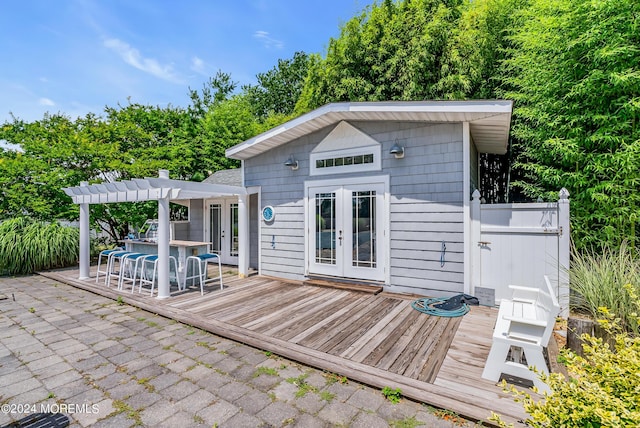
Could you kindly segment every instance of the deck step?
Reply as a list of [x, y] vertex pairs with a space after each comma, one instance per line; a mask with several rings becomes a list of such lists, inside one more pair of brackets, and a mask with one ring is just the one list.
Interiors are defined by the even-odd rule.
[[303, 285], [317, 286], [331, 288], [341, 289], [345, 290], [362, 292], [377, 295], [383, 291], [383, 287], [379, 285], [366, 284], [354, 282], [344, 282], [332, 281], [321, 279], [310, 279], [303, 282]]

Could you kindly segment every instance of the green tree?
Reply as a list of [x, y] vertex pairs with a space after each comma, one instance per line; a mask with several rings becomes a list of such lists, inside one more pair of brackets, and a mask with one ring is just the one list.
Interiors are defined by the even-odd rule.
[[595, 2], [584, 0], [532, 0], [530, 7], [521, 11], [520, 25], [514, 28], [511, 38], [513, 45], [504, 71], [503, 96], [515, 100], [514, 121], [512, 131], [515, 152], [518, 156], [514, 167], [521, 178], [514, 183], [528, 196], [553, 199], [558, 188], [566, 187], [572, 194], [572, 219], [573, 237], [579, 247], [607, 244], [618, 245], [626, 238], [634, 245], [640, 206], [640, 130], [638, 126], [640, 116], [640, 33], [638, 29], [640, 3], [634, 0], [606, 0]]
[[248, 99], [257, 118], [264, 120], [271, 116], [290, 116], [293, 112], [301, 93], [311, 60], [310, 56], [303, 52], [296, 52], [292, 58], [287, 60], [279, 59], [277, 65], [265, 73], [260, 73], [256, 76], [258, 85], [248, 85], [243, 87], [243, 93]]
[[441, 81], [442, 63], [460, 14], [461, 0], [405, 0], [397, 3], [387, 0], [380, 4], [375, 3], [347, 22], [341, 29], [338, 39], [330, 39], [325, 59], [313, 58], [297, 109], [298, 112], [304, 112], [330, 102], [349, 101], [417, 100], [442, 98], [443, 92], [436, 84]]
[[68, 205], [68, 199], [61, 189], [66, 186], [73, 185], [99, 175], [104, 170], [101, 160], [113, 154], [109, 148], [94, 140], [92, 131], [98, 127], [98, 119], [90, 114], [74, 122], [64, 115], [44, 115], [42, 120], [29, 123], [16, 119], [11, 123], [5, 123], [0, 129], [0, 139], [20, 146], [22, 151], [4, 151], [0, 158], [0, 218], [4, 219], [16, 216], [26, 215], [39, 219], [47, 220], [74, 217], [78, 208]]

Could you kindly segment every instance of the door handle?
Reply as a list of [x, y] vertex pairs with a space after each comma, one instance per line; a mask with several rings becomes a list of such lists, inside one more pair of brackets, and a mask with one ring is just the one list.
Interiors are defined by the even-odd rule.
[[342, 234], [342, 230], [339, 230], [339, 235], [338, 240], [339, 238], [339, 244], [342, 245], [342, 241], [343, 237]]

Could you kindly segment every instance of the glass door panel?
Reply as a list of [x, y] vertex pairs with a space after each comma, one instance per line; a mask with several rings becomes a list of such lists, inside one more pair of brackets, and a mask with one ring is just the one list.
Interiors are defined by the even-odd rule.
[[230, 218], [230, 233], [229, 252], [231, 257], [238, 257], [239, 242], [238, 227], [239, 229], [238, 212], [238, 203], [231, 203], [229, 208]]
[[352, 242], [353, 246], [352, 259], [352, 266], [375, 268], [377, 263], [376, 256], [376, 244], [375, 240], [376, 234], [376, 191], [356, 191], [352, 193]]
[[210, 221], [209, 226], [209, 233], [210, 251], [217, 254], [220, 254], [222, 247], [222, 208], [220, 204], [209, 204], [209, 217]]
[[336, 192], [333, 193], [316, 193], [315, 198], [316, 203], [315, 206], [315, 262], [321, 264], [327, 264], [336, 265]]

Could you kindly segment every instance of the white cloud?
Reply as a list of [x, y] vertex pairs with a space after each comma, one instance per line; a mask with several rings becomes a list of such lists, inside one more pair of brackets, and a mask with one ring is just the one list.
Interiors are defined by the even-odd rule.
[[55, 102], [48, 98], [43, 97], [38, 100], [38, 104], [44, 106], [54, 106], [56, 105]]
[[118, 39], [112, 38], [104, 40], [104, 46], [114, 51], [128, 64], [138, 69], [165, 80], [175, 83], [185, 83], [176, 74], [171, 65], [161, 65], [156, 59], [143, 57], [138, 50], [131, 46], [127, 43]]
[[195, 55], [192, 59], [191, 66], [191, 70], [199, 74], [206, 75], [205, 66], [206, 68], [205, 62], [200, 58], [196, 56]]
[[264, 47], [268, 49], [273, 48], [278, 49], [282, 49], [284, 46], [284, 42], [271, 37], [269, 32], [261, 30], [259, 30], [254, 33], [254, 37], [263, 43]]

